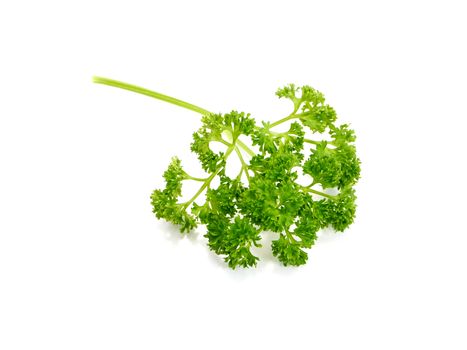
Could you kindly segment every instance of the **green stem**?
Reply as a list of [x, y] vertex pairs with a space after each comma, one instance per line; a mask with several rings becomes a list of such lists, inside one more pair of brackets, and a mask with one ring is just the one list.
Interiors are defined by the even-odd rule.
[[[193, 203], [200, 194], [209, 186], [211, 182], [214, 178], [222, 169], [222, 167], [220, 167], [215, 171], [205, 180], [203, 184], [200, 188], [191, 199], [184, 203], [182, 203], [185, 209], [192, 203]], [[232, 145], [226, 152], [224, 156], [224, 160], [226, 160], [232, 152], [234, 150], [234, 146]]]
[[308, 187], [302, 187], [305, 192], [310, 192], [321, 196], [329, 199], [333, 199], [333, 200], [337, 198], [337, 196], [330, 195], [323, 192], [312, 189]]
[[202, 182], [207, 180], [209, 178], [202, 178], [194, 177], [186, 173], [185, 172], [186, 179], [191, 180], [198, 181]]
[[130, 84], [107, 78], [94, 76], [92, 81], [95, 83], [102, 84], [119, 88], [131, 91], [148, 96], [170, 103], [199, 113], [205, 115], [211, 114], [212, 113], [202, 108], [192, 104], [169, 96], [153, 91], [134, 85]]
[[[184, 101], [153, 91], [134, 85], [119, 81], [103, 77], [93, 76], [93, 82], [95, 83], [102, 84], [119, 88], [131, 91], [158, 99], [196, 112], [205, 115], [214, 114], [205, 109]], [[252, 150], [240, 140], [236, 140], [236, 143], [243, 149], [252, 157], [255, 155], [255, 152]], [[222, 140], [217, 140], [220, 142], [228, 146], [232, 145], [231, 144]]]
[[311, 144], [318, 145], [322, 142], [315, 141], [310, 139], [304, 139], [304, 142], [310, 143]]
[[220, 167], [218, 170], [210, 175], [200, 188], [191, 199], [184, 203], [183, 204], [184, 208], [186, 209], [190, 204], [194, 202], [199, 195], [203, 192], [213, 179], [218, 173], [221, 169]]
[[244, 159], [241, 152], [238, 147], [235, 147], [235, 150], [239, 158], [242, 165], [242, 170], [244, 171], [247, 178], [248, 182], [250, 182], [250, 177], [248, 171], [248, 166], [244, 160]]
[[295, 243], [299, 242], [292, 236], [292, 234], [287, 230], [285, 230], [286, 234], [290, 241], [293, 241]]
[[236, 179], [240, 180], [241, 178], [242, 172], [243, 174], [244, 168], [242, 167], [241, 166], [239, 174], [237, 175]]
[[219, 142], [229, 147], [232, 146], [232, 143], [230, 143], [226, 141], [221, 138], [219, 139], [214, 140], [218, 142]]
[[238, 139], [237, 138], [236, 143], [252, 157], [256, 155], [256, 153], [252, 150], [245, 144], [242, 141]]
[[270, 124], [269, 127], [271, 128], [283, 123], [287, 121], [299, 117], [294, 113], [292, 113], [292, 114], [275, 122]]

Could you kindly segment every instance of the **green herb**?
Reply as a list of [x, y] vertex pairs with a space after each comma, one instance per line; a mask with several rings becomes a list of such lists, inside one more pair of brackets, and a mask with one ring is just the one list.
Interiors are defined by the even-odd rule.
[[[163, 176], [167, 185], [162, 189], [156, 189], [151, 196], [153, 211], [157, 218], [166, 220], [179, 226], [181, 232], [189, 232], [202, 223], [207, 227], [206, 237], [211, 250], [223, 257], [231, 268], [256, 266], [258, 259], [252, 252], [252, 247], [260, 247], [261, 235], [271, 231], [279, 234], [278, 239], [272, 241], [272, 252], [283, 265], [297, 266], [306, 263], [308, 256], [305, 250], [312, 247], [321, 228], [330, 227], [342, 232], [353, 222], [356, 212], [354, 185], [359, 178], [360, 164], [354, 144], [355, 135], [348, 125], [336, 125], [336, 111], [326, 103], [322, 93], [308, 86], [297, 87], [291, 84], [277, 90], [276, 96], [292, 101], [293, 109], [289, 115], [277, 121], [258, 124], [249, 114], [235, 111], [225, 114], [217, 114], [183, 101], [136, 86], [101, 77], [94, 77], [94, 82], [124, 89], [147, 95], [197, 112], [202, 115], [202, 127], [193, 134], [191, 149], [197, 156], [207, 176], [201, 178], [189, 175], [183, 168], [180, 160], [174, 156]], [[186, 180], [199, 182], [199, 189], [188, 201], [181, 202], [182, 185]], [[230, 157], [239, 157], [241, 166], [237, 176], [231, 177], [226, 174], [226, 165]], [[309, 177], [309, 184], [304, 185], [297, 183], [299, 172]], [[214, 141], [224, 145], [224, 152], [215, 152], [210, 147]], [[285, 124], [287, 131], [277, 132], [277, 126]], [[219, 185], [213, 186], [213, 180], [219, 177]]]

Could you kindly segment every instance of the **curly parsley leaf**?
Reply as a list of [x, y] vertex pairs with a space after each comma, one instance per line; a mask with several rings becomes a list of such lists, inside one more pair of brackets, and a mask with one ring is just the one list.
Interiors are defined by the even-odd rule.
[[[259, 124], [248, 114], [236, 111], [224, 114], [216, 114], [194, 105], [147, 89], [105, 78], [95, 77], [95, 82], [125, 89], [150, 96], [191, 110], [202, 114], [202, 127], [192, 135], [191, 151], [196, 154], [206, 177], [197, 177], [190, 175], [183, 169], [180, 159], [174, 156], [163, 175], [166, 187], [154, 190], [151, 196], [151, 203], [155, 216], [179, 226], [181, 232], [190, 232], [202, 223], [208, 229], [205, 235], [209, 248], [224, 259], [230, 268], [257, 266], [258, 260], [251, 249], [260, 247], [261, 236], [271, 231], [280, 234], [271, 244], [272, 253], [284, 266], [297, 266], [305, 264], [308, 259], [307, 251], [315, 244], [320, 228], [331, 227], [337, 231], [343, 231], [353, 223], [356, 212], [356, 199], [354, 187], [360, 176], [360, 164], [354, 143], [356, 139], [354, 131], [346, 124], [336, 125], [337, 112], [326, 103], [324, 95], [313, 87], [290, 84], [277, 90], [276, 95], [280, 98], [291, 100], [293, 107], [291, 114], [274, 122], [263, 121]], [[188, 201], [181, 201], [184, 180], [200, 183], [198, 189]], [[241, 164], [237, 176], [231, 177], [226, 174], [226, 166], [231, 156], [237, 156]], [[311, 178], [311, 183], [307, 186], [298, 183], [298, 177], [302, 174]], [[212, 148], [213, 141], [223, 145], [225, 150], [216, 152]], [[278, 132], [276, 126], [289, 122], [288, 131]], [[330, 194], [326, 189], [332, 189], [334, 194]], [[318, 139], [314, 138], [318, 134], [323, 135]], [[213, 182], [217, 177], [219, 185]]]

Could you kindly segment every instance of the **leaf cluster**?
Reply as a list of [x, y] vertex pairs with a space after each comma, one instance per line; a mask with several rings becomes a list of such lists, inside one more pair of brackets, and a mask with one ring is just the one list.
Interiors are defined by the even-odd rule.
[[[165, 188], [155, 190], [151, 196], [153, 211], [157, 217], [179, 225], [181, 232], [189, 232], [200, 224], [205, 225], [207, 230], [205, 236], [212, 251], [222, 256], [230, 268], [255, 266], [259, 259], [254, 254], [255, 249], [260, 247], [262, 234], [276, 233], [277, 237], [271, 244], [272, 253], [284, 266], [298, 266], [306, 263], [308, 256], [306, 251], [315, 244], [320, 229], [331, 226], [337, 231], [343, 231], [353, 222], [356, 210], [354, 186], [360, 175], [360, 162], [356, 154], [354, 131], [347, 124], [335, 125], [337, 117], [335, 110], [326, 103], [322, 93], [308, 86], [297, 87], [291, 83], [275, 92], [279, 98], [290, 99], [294, 108], [290, 115], [276, 122], [262, 122], [258, 126], [248, 113], [234, 111], [226, 114], [204, 114], [201, 128], [193, 134], [191, 149], [198, 157], [202, 168], [208, 176], [202, 179], [192, 177], [185, 172], [178, 158], [173, 158], [163, 176], [166, 182]], [[188, 180], [200, 181], [200, 188], [193, 198], [186, 202], [180, 202], [182, 191], [182, 182]], [[225, 170], [228, 158], [236, 153], [243, 164], [237, 177], [227, 177]], [[316, 141], [307, 137], [307, 133], [327, 135], [329, 141]], [[211, 148], [213, 141], [225, 145], [225, 151], [215, 153]], [[309, 186], [300, 185], [297, 180], [300, 175], [308, 176], [311, 182]], [[275, 126], [290, 121], [286, 132], [275, 132]], [[212, 183], [215, 177], [219, 177], [219, 185], [213, 188]], [[245, 145], [240, 139], [249, 139], [252, 146]], [[333, 189], [338, 194], [330, 195], [325, 189]], [[204, 192], [204, 201], [199, 199]]]

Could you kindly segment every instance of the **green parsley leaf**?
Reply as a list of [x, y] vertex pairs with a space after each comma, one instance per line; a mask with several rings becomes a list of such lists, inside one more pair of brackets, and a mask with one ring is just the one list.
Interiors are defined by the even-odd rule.
[[[298, 86], [290, 84], [277, 90], [276, 96], [292, 101], [293, 109], [290, 114], [274, 122], [264, 121], [258, 124], [250, 115], [243, 112], [234, 111], [224, 114], [216, 114], [184, 101], [136, 86], [105, 78], [95, 77], [95, 82], [125, 89], [146, 95], [183, 107], [201, 114], [202, 127], [192, 135], [191, 151], [196, 154], [206, 176], [200, 177], [192, 176], [183, 169], [180, 159], [174, 156], [163, 175], [166, 187], [154, 190], [151, 196], [151, 203], [155, 216], [179, 226], [181, 232], [188, 233], [203, 223], [208, 231], [204, 236], [210, 249], [221, 257], [231, 268], [256, 266], [259, 259], [252, 252], [253, 247], [260, 247], [261, 236], [274, 231], [280, 235], [271, 244], [272, 253], [284, 266], [297, 266], [305, 264], [309, 258], [306, 251], [316, 243], [319, 230], [330, 226], [336, 231], [343, 231], [353, 223], [356, 213], [356, 197], [354, 187], [360, 176], [360, 161], [356, 155], [355, 134], [348, 124], [336, 125], [337, 115], [335, 110], [327, 104], [321, 92], [309, 86]], [[196, 181], [199, 185], [198, 190], [189, 200], [181, 201], [184, 181]], [[227, 176], [226, 168], [229, 161], [234, 156], [238, 157], [240, 166], [237, 177]], [[312, 178], [308, 186], [298, 183], [299, 172]], [[291, 122], [286, 132], [277, 132], [276, 126]], [[224, 146], [223, 151], [215, 151], [210, 147], [216, 142]], [[333, 189], [335, 194], [331, 194], [325, 189]], [[219, 185], [213, 185], [217, 177]], [[322, 135], [316, 140], [316, 134]]]

